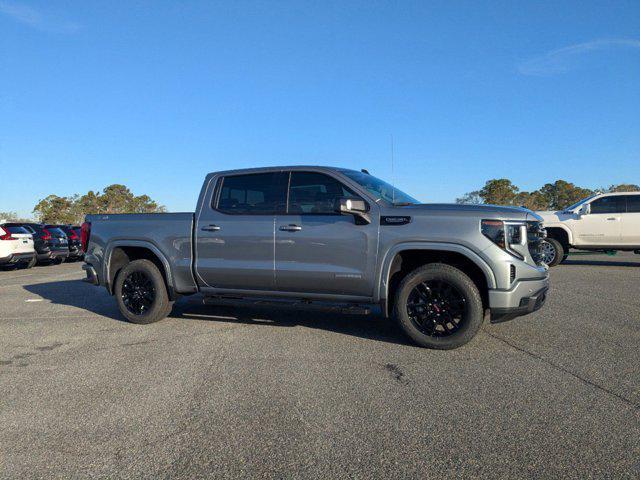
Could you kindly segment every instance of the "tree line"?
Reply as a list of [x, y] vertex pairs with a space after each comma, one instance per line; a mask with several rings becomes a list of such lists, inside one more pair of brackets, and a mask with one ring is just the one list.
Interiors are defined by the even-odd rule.
[[[61, 196], [53, 194], [39, 201], [34, 208], [33, 212], [37, 220], [43, 223], [64, 224], [80, 224], [87, 214], [148, 213], [166, 212], [166, 208], [146, 195], [135, 196], [126, 185], [114, 184], [106, 187], [101, 191], [90, 191], [83, 195]], [[564, 180], [557, 180], [553, 183], [548, 183], [539, 189], [531, 192], [521, 190], [508, 179], [489, 179], [480, 190], [472, 191], [455, 200], [458, 204], [489, 204], [513, 206], [523, 206], [532, 210], [560, 210], [592, 194], [596, 191], [612, 192], [640, 191], [640, 186], [633, 184], [620, 184], [596, 190], [580, 187]], [[0, 219], [10, 221], [30, 221], [30, 219], [21, 218], [14, 212], [0, 212]]]
[[[90, 191], [83, 195], [61, 196], [53, 194], [41, 200], [35, 205], [33, 212], [38, 222], [56, 224], [80, 224], [87, 214], [149, 213], [165, 212], [166, 208], [153, 200], [147, 195], [135, 196], [126, 185], [114, 184], [106, 187], [101, 191]], [[14, 212], [0, 212], [0, 219], [16, 221], [23, 221], [28, 220], [19, 218]]]
[[483, 188], [468, 193], [456, 199], [456, 203], [467, 204], [488, 204], [512, 206], [522, 206], [534, 210], [561, 210], [596, 192], [617, 192], [640, 191], [640, 186], [633, 184], [620, 184], [596, 190], [580, 187], [564, 180], [557, 180], [553, 183], [547, 183], [539, 189], [534, 191], [522, 191], [507, 178], [487, 180]]

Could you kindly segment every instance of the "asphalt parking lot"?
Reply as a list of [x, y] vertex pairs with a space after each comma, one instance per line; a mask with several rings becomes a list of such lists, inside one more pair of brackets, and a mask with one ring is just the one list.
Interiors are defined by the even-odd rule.
[[552, 291], [545, 309], [505, 324], [487, 325], [470, 345], [450, 352], [424, 350], [410, 345], [392, 323], [377, 316], [350, 316], [319, 312], [244, 306], [201, 306], [196, 297], [179, 302], [170, 319], [146, 327], [124, 323], [107, 291], [81, 282], [80, 263], [0, 273], [0, 478], [102, 477], [276, 477], [280, 478], [407, 477], [639, 477], [640, 465], [640, 254], [574, 256], [552, 271]]

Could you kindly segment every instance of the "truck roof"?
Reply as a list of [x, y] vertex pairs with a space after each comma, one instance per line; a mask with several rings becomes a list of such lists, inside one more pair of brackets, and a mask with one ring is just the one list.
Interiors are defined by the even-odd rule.
[[293, 170], [302, 170], [325, 171], [358, 171], [356, 170], [330, 166], [308, 165], [289, 165], [287, 166], [272, 166], [251, 168], [227, 170], [222, 171], [210, 172], [207, 177], [218, 175], [245, 174], [243, 173], [263, 173], [284, 171]]

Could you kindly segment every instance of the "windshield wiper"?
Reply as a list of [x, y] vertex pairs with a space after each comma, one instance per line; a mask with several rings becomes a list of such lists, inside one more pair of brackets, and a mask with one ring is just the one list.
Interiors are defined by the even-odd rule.
[[417, 205], [416, 203], [410, 202], [399, 202], [397, 203], [393, 203], [393, 206], [406, 206]]

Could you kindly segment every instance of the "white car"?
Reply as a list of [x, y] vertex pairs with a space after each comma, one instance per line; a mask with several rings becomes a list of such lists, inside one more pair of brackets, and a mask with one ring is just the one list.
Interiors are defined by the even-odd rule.
[[31, 268], [36, 264], [37, 258], [32, 235], [25, 229], [19, 226], [14, 226], [0, 225], [0, 267], [11, 266], [15, 266]]
[[600, 193], [592, 195], [561, 211], [549, 211], [537, 212], [542, 218], [548, 235], [542, 245], [543, 259], [549, 266], [554, 266], [565, 260], [570, 248], [600, 251], [633, 251], [640, 255], [640, 192], [619, 192], [617, 193]]

